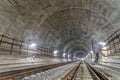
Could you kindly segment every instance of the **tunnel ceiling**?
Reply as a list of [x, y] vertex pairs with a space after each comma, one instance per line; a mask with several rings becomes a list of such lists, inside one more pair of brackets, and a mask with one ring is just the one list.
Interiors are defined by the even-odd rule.
[[81, 51], [88, 52], [91, 48], [91, 40], [95, 40], [99, 41], [104, 40], [117, 29], [118, 29], [120, 25], [119, 20], [120, 22], [120, 12], [119, 14], [120, 5], [119, 7], [120, 1], [118, 0], [1, 0], [0, 3], [0, 34], [2, 34], [28, 42], [34, 42], [40, 46], [41, 46], [53, 49], [57, 49], [67, 53], [74, 53], [77, 51]]

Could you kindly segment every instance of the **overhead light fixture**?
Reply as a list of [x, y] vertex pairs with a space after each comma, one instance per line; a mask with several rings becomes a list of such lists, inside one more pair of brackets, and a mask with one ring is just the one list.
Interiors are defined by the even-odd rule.
[[55, 56], [56, 54], [57, 56], [58, 51], [56, 50], [53, 52]]
[[107, 44], [104, 42], [100, 42], [98, 43], [102, 46], [105, 46]]
[[68, 59], [69, 58], [72, 56], [68, 55]]
[[63, 53], [63, 57], [67, 56], [66, 55], [66, 53]]

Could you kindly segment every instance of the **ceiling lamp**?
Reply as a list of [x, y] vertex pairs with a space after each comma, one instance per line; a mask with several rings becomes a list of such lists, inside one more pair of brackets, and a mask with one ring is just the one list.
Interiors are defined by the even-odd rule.
[[66, 57], [66, 53], [63, 53], [63, 57]]
[[53, 52], [55, 56], [56, 54], [57, 56], [58, 51], [56, 50]]
[[102, 46], [105, 46], [107, 44], [104, 42], [100, 42], [98, 43]]
[[72, 56], [68, 55], [68, 59], [69, 58]]

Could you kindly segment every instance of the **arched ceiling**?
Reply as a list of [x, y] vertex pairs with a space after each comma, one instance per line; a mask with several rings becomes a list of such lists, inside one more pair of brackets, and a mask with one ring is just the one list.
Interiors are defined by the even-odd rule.
[[120, 12], [119, 14], [120, 5], [119, 7], [120, 1], [118, 0], [4, 0], [0, 1], [0, 34], [4, 34], [11, 37], [26, 41], [27, 42], [34, 42], [40, 46], [46, 47], [48, 48], [57, 49], [67, 53], [73, 54], [80, 51], [89, 52], [91, 49], [91, 42], [93, 39], [99, 41], [104, 40], [117, 29], [119, 28], [120, 24], [119, 25], [120, 17]]

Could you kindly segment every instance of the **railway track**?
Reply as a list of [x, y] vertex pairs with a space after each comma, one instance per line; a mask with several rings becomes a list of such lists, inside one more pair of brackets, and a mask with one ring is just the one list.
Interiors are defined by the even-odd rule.
[[83, 62], [81, 63], [75, 67], [66, 75], [65, 76], [62, 80], [110, 80], [107, 76], [94, 67], [85, 62]]
[[61, 80], [74, 80], [78, 70], [80, 65], [82, 64], [80, 63], [74, 67], [70, 72], [67, 72], [69, 73], [65, 75]]
[[[80, 62], [80, 63], [73, 67], [66, 75], [62, 76], [62, 79], [60, 80], [111, 80], [107, 77], [109, 76], [107, 76], [101, 72], [101, 71], [96, 68], [85, 62]], [[37, 67], [24, 69], [20, 70], [11, 71], [2, 73], [0, 73], [0, 80], [14, 80], [27, 76], [29, 76], [33, 74], [39, 73], [45, 71], [58, 67], [71, 63], [72, 62], [65, 62], [67, 63], [62, 63], [49, 65]]]
[[5, 72], [0, 73], [0, 80], [15, 80], [19, 78], [27, 76], [38, 73], [43, 71], [47, 71], [47, 70], [51, 69], [62, 66], [73, 62], [64, 62], [66, 63], [62, 63], [56, 64], [48, 65], [37, 67], [30, 68], [18, 70], [11, 71]]
[[87, 69], [88, 67], [90, 74], [91, 72], [91, 76], [92, 76], [94, 80], [110, 80], [107, 76], [100, 71], [94, 67], [90, 65], [87, 63], [86, 62]]

